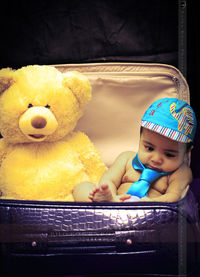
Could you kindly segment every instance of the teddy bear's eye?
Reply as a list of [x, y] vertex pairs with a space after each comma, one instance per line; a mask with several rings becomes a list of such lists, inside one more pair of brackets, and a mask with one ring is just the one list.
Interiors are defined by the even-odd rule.
[[30, 108], [34, 106], [30, 103], [29, 102], [28, 108]]
[[44, 107], [50, 109], [50, 105], [49, 106], [48, 104]]

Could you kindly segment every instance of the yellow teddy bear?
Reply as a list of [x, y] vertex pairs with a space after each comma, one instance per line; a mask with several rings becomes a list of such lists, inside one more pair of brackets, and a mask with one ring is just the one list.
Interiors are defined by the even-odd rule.
[[81, 132], [72, 132], [77, 122], [82, 115], [84, 106], [91, 99], [91, 87], [87, 77], [78, 72], [72, 71], [66, 73], [62, 73], [55, 68], [50, 66], [42, 66], [34, 65], [20, 68], [16, 71], [8, 68], [0, 70], [0, 131], [3, 137], [0, 141], [0, 188], [1, 198], [33, 200], [48, 200], [73, 201], [72, 190], [78, 183], [85, 181], [97, 182], [102, 174], [106, 169], [99, 153], [86, 135]]

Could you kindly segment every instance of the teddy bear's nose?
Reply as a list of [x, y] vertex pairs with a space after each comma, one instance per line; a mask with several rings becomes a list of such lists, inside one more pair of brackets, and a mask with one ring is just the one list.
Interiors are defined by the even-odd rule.
[[41, 129], [45, 127], [47, 123], [46, 119], [44, 117], [40, 116], [36, 116], [31, 120], [31, 124], [34, 128], [38, 129]]

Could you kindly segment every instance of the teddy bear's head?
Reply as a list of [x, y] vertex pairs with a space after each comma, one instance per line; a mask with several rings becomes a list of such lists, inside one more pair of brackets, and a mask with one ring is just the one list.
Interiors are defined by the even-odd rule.
[[0, 70], [0, 132], [6, 141], [10, 143], [22, 143], [48, 141], [55, 141], [70, 133], [74, 128], [77, 122], [83, 113], [83, 107], [91, 99], [91, 87], [87, 78], [79, 72], [73, 71], [62, 73], [54, 67], [33, 65], [33, 66], [22, 67], [21, 69], [15, 70], [8, 68]]

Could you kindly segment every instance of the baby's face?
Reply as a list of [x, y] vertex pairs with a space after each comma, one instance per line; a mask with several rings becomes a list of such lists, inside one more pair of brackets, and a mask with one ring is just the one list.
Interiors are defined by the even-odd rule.
[[187, 159], [187, 155], [186, 148], [185, 144], [174, 141], [157, 133], [156, 133], [145, 128], [143, 128], [140, 139], [138, 155], [142, 163], [148, 168], [156, 170], [161, 170], [165, 172], [170, 172], [175, 170], [179, 168], [182, 163]]

